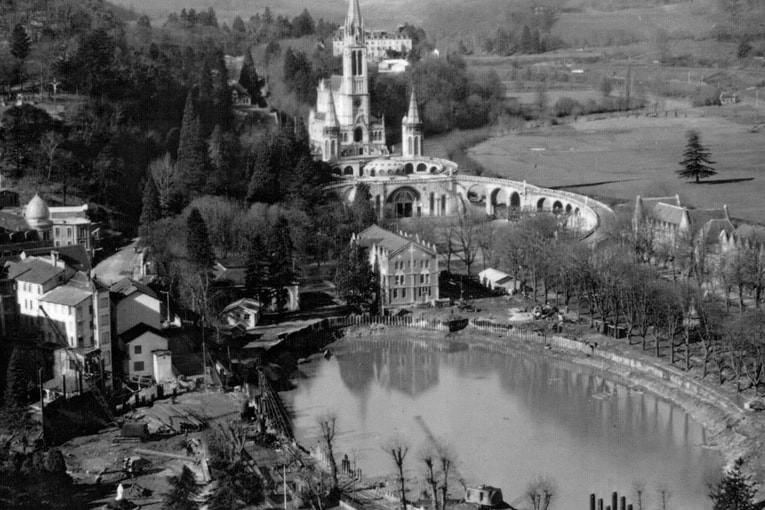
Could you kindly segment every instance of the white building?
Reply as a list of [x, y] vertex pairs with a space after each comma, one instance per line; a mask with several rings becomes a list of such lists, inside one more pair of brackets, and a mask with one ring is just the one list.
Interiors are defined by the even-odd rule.
[[43, 315], [39, 307], [39, 300], [46, 293], [69, 280], [73, 276], [74, 271], [57, 258], [55, 250], [48, 259], [41, 257], [29, 257], [21, 261], [9, 263], [8, 278], [16, 281], [16, 296], [20, 318], [20, 325], [28, 329], [36, 329], [41, 327]]
[[171, 354], [168, 348], [168, 340], [159, 330], [145, 324], [139, 324], [120, 334], [120, 341], [123, 347], [123, 373], [131, 380], [149, 377], [159, 384], [173, 379]]
[[52, 240], [54, 247], [70, 246], [78, 244], [83, 246], [92, 259], [93, 253], [93, 248], [91, 236], [91, 221], [87, 216], [88, 205], [84, 204], [80, 206], [71, 206], [49, 207], [37, 193], [23, 209], [23, 216], [30, 227], [43, 233], [42, 238]]
[[110, 291], [112, 300], [114, 304], [114, 313], [115, 331], [119, 335], [137, 325], [143, 323], [158, 330], [161, 329], [161, 301], [155, 292], [147, 286], [130, 278], [125, 278], [111, 285]]
[[308, 126], [310, 139], [314, 150], [325, 161], [332, 161], [342, 157], [357, 156], [383, 156], [389, 153], [386, 143], [385, 132], [385, 120], [374, 117], [370, 108], [370, 97], [368, 89], [368, 79], [367, 48], [365, 44], [366, 35], [357, 0], [350, 0], [348, 13], [343, 31], [343, 76], [333, 75], [330, 80], [322, 80], [318, 86], [316, 107], [310, 111]]
[[[405, 57], [412, 49], [412, 39], [404, 34], [397, 32], [390, 32], [383, 30], [364, 30], [364, 43], [369, 59], [374, 62], [377, 62], [387, 58], [390, 54], [389, 52], [397, 52], [400, 56]], [[333, 56], [339, 56], [343, 55], [344, 44], [345, 40], [345, 27], [340, 27], [333, 38]]]
[[49, 257], [28, 257], [18, 262], [9, 262], [9, 277], [16, 281], [17, 302], [20, 315], [20, 323], [28, 332], [39, 334], [42, 340], [54, 347], [53, 377], [74, 376], [78, 367], [71, 357], [76, 357], [85, 367], [85, 371], [103, 378], [106, 385], [111, 387], [113, 370], [110, 301], [107, 287], [82, 272], [77, 272], [62, 261], [54, 249]]

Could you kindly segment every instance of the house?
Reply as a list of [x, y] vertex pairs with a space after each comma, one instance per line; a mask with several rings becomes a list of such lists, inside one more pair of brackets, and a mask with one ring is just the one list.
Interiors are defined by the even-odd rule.
[[[231, 257], [216, 261], [213, 271], [216, 285], [220, 287], [236, 288], [243, 291], [245, 286], [246, 264], [246, 257]], [[284, 287], [287, 295], [287, 300], [284, 308], [288, 311], [296, 311], [300, 309], [299, 285], [296, 281], [291, 284]], [[266, 310], [272, 311], [276, 309], [276, 297]]]
[[79, 367], [72, 357], [76, 357], [84, 367], [86, 374], [103, 378], [106, 385], [111, 387], [113, 371], [111, 321], [108, 288], [84, 272], [76, 271], [59, 258], [58, 253], [54, 249], [48, 257], [26, 257], [21, 261], [7, 263], [7, 277], [15, 282], [20, 327], [30, 335], [35, 335], [53, 348], [53, 362], [52, 371], [54, 378], [76, 375]]
[[[55, 379], [64, 376], [75, 376], [78, 368], [77, 363], [72, 361], [72, 356], [77, 357], [86, 376], [102, 378], [106, 387], [111, 387], [113, 383], [114, 367], [111, 325], [111, 316], [108, 286], [82, 272], [77, 272], [68, 282], [53, 289], [40, 297], [40, 310], [45, 316], [41, 330], [43, 339], [57, 347], [54, 352], [53, 374]], [[66, 349], [62, 344], [66, 341]]]
[[145, 324], [138, 324], [124, 332], [119, 337], [121, 350], [123, 354], [122, 365], [123, 373], [132, 381], [150, 378], [158, 384], [174, 379], [172, 368], [172, 356], [168, 348], [168, 340], [159, 330]]
[[0, 213], [0, 254], [13, 255], [27, 249], [36, 249], [50, 247], [54, 248], [77, 245], [82, 245], [88, 255], [92, 259], [94, 251], [92, 239], [92, 222], [87, 216], [88, 204], [77, 206], [49, 207], [43, 198], [36, 194], [27, 204], [20, 208], [6, 207]]
[[420, 240], [415, 236], [388, 231], [376, 225], [372, 225], [360, 233], [354, 236], [352, 242], [357, 242], [369, 250], [369, 263], [378, 273], [383, 304], [396, 306], [433, 301], [439, 299], [439, 277], [438, 255], [434, 245]]
[[230, 85], [232, 97], [232, 104], [235, 106], [250, 106], [252, 102], [251, 96], [247, 90], [237, 82], [232, 82], [228, 85]]
[[[633, 232], [642, 233], [651, 239], [654, 249], [666, 249], [673, 251], [684, 239], [697, 245], [709, 242], [705, 237], [711, 232], [729, 231], [733, 228], [726, 205], [719, 209], [691, 209], [682, 205], [678, 195], [670, 197], [643, 198], [637, 195], [634, 209], [632, 222]], [[713, 238], [718, 236], [712, 234]]]
[[49, 260], [42, 257], [29, 257], [21, 261], [9, 263], [8, 278], [16, 281], [16, 295], [20, 318], [20, 325], [28, 329], [39, 329], [42, 325], [43, 315], [39, 307], [39, 300], [41, 296], [69, 280], [74, 275], [74, 271], [57, 258], [57, 252], [53, 251]]
[[386, 59], [379, 62], [378, 67], [378, 73], [383, 74], [389, 73], [396, 74], [405, 72], [409, 66], [409, 62], [404, 59]]
[[735, 254], [745, 250], [750, 250], [756, 253], [765, 253], [765, 226], [749, 224], [742, 224], [730, 231], [721, 231], [719, 234], [720, 254], [724, 256]]
[[728, 92], [722, 92], [719, 97], [720, 104], [723, 105], [735, 104], [740, 101], [737, 94]]
[[242, 298], [230, 304], [223, 309], [221, 313], [221, 318], [224, 324], [233, 327], [238, 327], [246, 331], [255, 328], [260, 318], [261, 312], [261, 305], [257, 300], [249, 298]]
[[114, 310], [115, 333], [119, 335], [137, 325], [143, 323], [158, 330], [162, 328], [161, 311], [161, 301], [156, 293], [149, 287], [131, 278], [124, 278], [111, 286], [109, 290]]
[[478, 273], [480, 284], [490, 289], [500, 291], [512, 295], [516, 288], [516, 283], [514, 278], [506, 273], [492, 268], [488, 268]]

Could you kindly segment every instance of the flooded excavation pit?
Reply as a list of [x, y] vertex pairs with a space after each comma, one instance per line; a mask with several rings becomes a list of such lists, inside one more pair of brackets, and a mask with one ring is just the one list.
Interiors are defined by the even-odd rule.
[[524, 507], [528, 483], [542, 475], [555, 479], [560, 496], [556, 508], [587, 508], [591, 492], [607, 499], [615, 490], [631, 499], [634, 487], [643, 484], [643, 508], [658, 506], [660, 490], [670, 497], [669, 509], [692, 510], [711, 508], [706, 482], [720, 471], [723, 461], [720, 455], [705, 446], [705, 430], [678, 406], [653, 394], [605, 378], [599, 370], [523, 351], [503, 355], [476, 348], [448, 351], [431, 348], [415, 332], [402, 330], [385, 336], [347, 337], [332, 345], [332, 358], [317, 357], [299, 367], [301, 373], [295, 390], [280, 393], [294, 417], [296, 437], [303, 446], [313, 450], [320, 438], [318, 418], [330, 412], [337, 416], [336, 458], [347, 455], [353, 465], [362, 469], [365, 477], [393, 475], [395, 466], [381, 446], [395, 434], [408, 439], [410, 451], [405, 463], [409, 475], [422, 479], [424, 465], [419, 456], [423, 447], [444, 442], [455, 452], [457, 471], [468, 485], [484, 484], [501, 489], [507, 504]]

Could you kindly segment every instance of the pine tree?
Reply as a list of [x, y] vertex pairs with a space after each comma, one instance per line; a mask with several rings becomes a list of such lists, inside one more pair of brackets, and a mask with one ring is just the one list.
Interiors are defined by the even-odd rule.
[[187, 219], [187, 252], [189, 261], [194, 267], [200, 271], [207, 271], [211, 270], [215, 259], [206, 224], [197, 208], [192, 208]]
[[240, 174], [240, 167], [237, 163], [239, 148], [238, 138], [229, 132], [225, 132], [216, 124], [208, 142], [207, 154], [211, 169], [207, 179], [207, 192], [211, 194], [222, 194], [228, 196], [241, 196], [240, 190], [236, 189], [244, 176]]
[[156, 184], [152, 176], [150, 175], [143, 190], [142, 207], [139, 223], [139, 236], [144, 239], [150, 238], [152, 225], [162, 217], [162, 210], [160, 204], [159, 193], [157, 189]]
[[290, 229], [288, 220], [284, 216], [280, 216], [269, 229], [268, 243], [269, 257], [270, 285], [273, 290], [274, 296], [276, 300], [277, 310], [282, 310], [287, 301], [288, 296], [285, 288], [293, 284], [294, 274], [292, 270], [293, 256], [293, 244], [290, 235]]
[[248, 48], [245, 52], [244, 60], [239, 79], [239, 83], [251, 96], [252, 105], [258, 105], [262, 100], [261, 91], [262, 81], [257, 73], [253, 58], [252, 57], [252, 49]]
[[193, 500], [199, 493], [199, 489], [196, 484], [193, 473], [188, 467], [184, 465], [180, 477], [171, 477], [171, 490], [164, 495], [162, 508], [168, 510], [197, 510], [200, 506]]
[[17, 59], [21, 61], [25, 60], [29, 53], [31, 44], [30, 39], [23, 26], [19, 24], [16, 24], [12, 32], [10, 46], [11, 44], [11, 54]]
[[198, 89], [195, 106], [200, 120], [202, 138], [208, 136], [214, 127], [215, 123], [215, 115], [213, 103], [214, 90], [211, 69], [206, 59], [199, 70]]
[[232, 23], [232, 28], [235, 32], [244, 33], [246, 32], [246, 27], [242, 19], [238, 14], [234, 19]]
[[278, 174], [272, 166], [273, 161], [271, 143], [266, 143], [258, 147], [255, 156], [247, 193], [247, 201], [251, 203], [254, 202], [273, 203], [279, 200], [279, 183]]
[[194, 93], [190, 90], [186, 101], [179, 140], [177, 168], [187, 193], [194, 192], [201, 192], [204, 188], [207, 179], [205, 159], [206, 148], [200, 132], [200, 121], [194, 105]]
[[376, 279], [369, 262], [367, 250], [357, 242], [351, 242], [342, 253], [338, 264], [335, 281], [337, 288], [337, 293], [352, 306], [357, 306], [371, 302], [377, 290]]
[[362, 182], [356, 185], [355, 194], [351, 206], [352, 219], [355, 232], [359, 232], [377, 222], [377, 214], [372, 203], [370, 190], [368, 185]]
[[519, 48], [521, 53], [530, 53], [533, 48], [532, 36], [531, 31], [527, 25], [524, 25], [521, 35], [519, 43]]
[[28, 401], [28, 395], [29, 381], [26, 373], [24, 367], [22, 352], [19, 347], [15, 347], [11, 355], [8, 365], [6, 387], [4, 398], [5, 398], [5, 407], [13, 409], [19, 409], [24, 407]]
[[231, 90], [228, 84], [228, 78], [224, 55], [221, 49], [215, 52], [215, 58], [212, 75], [212, 83], [213, 91], [212, 100], [214, 116], [214, 124], [219, 125], [225, 131], [230, 131], [233, 122], [232, 97]]
[[679, 163], [683, 168], [677, 172], [682, 178], [693, 178], [697, 184], [704, 178], [710, 177], [717, 174], [715, 170], [711, 165], [716, 164], [711, 159], [710, 150], [701, 143], [699, 133], [695, 130], [689, 130], [687, 133], [687, 143], [683, 155], [685, 159]]
[[251, 241], [247, 256], [245, 275], [245, 292], [246, 296], [256, 298], [262, 305], [267, 306], [270, 302], [270, 274], [267, 253], [261, 237], [257, 234]]
[[710, 486], [710, 491], [709, 496], [713, 503], [713, 510], [755, 510], [755, 505], [754, 500], [756, 495], [755, 484], [752, 480], [751, 476], [743, 474], [741, 470], [744, 462], [742, 458], [738, 458], [731, 469], [726, 472], [722, 479], [718, 484]]

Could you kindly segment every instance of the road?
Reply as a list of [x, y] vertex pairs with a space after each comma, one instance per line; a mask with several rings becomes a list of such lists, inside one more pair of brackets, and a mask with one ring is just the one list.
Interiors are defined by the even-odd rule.
[[135, 250], [137, 239], [119, 250], [113, 255], [109, 257], [97, 264], [94, 270], [97, 278], [107, 285], [111, 285], [125, 277], [132, 277], [134, 265], [137, 258], [138, 254]]

